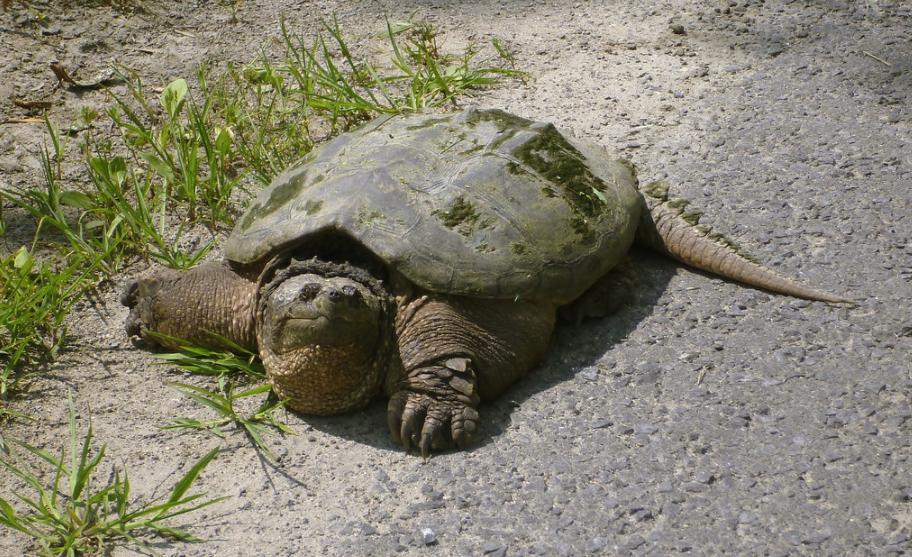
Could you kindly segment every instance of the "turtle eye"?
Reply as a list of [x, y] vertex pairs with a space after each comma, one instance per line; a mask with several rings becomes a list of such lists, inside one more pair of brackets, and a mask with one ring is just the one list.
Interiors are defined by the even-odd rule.
[[342, 287], [342, 293], [347, 297], [354, 298], [359, 294], [356, 288], [350, 285]]
[[309, 301], [315, 298], [321, 290], [321, 285], [314, 283], [308, 283], [301, 288], [299, 295], [299, 299], [303, 301]]

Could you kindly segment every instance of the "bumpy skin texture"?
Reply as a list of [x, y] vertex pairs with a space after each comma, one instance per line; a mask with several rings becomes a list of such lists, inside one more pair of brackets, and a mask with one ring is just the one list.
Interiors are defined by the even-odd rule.
[[[555, 304], [448, 296], [423, 291], [403, 280], [394, 281], [395, 295], [360, 269], [328, 262], [294, 262], [261, 285], [234, 272], [224, 264], [208, 264], [186, 272], [165, 271], [130, 284], [122, 300], [132, 308], [126, 329], [151, 343], [174, 346], [153, 331], [211, 346], [220, 344], [218, 339], [201, 331], [214, 331], [234, 342], [250, 347], [254, 337], [274, 390], [293, 409], [310, 414], [333, 414], [359, 409], [384, 390], [389, 397], [388, 423], [392, 437], [408, 448], [417, 447], [425, 457], [432, 450], [469, 446], [479, 425], [478, 403], [493, 399], [532, 368], [544, 356], [556, 319]], [[602, 317], [628, 299], [629, 273], [624, 269], [607, 274], [575, 307], [574, 315]], [[395, 316], [384, 314], [395, 304]]]
[[646, 193], [643, 197], [644, 208], [636, 234], [636, 242], [672, 257], [692, 267], [748, 285], [769, 291], [801, 298], [837, 304], [853, 304], [851, 300], [815, 289], [803, 286], [760, 265], [740, 254], [729, 241], [709, 228], [698, 224], [699, 213], [684, 213], [687, 201], [667, 198], [667, 185], [657, 182], [642, 188]]
[[397, 368], [391, 297], [383, 284], [358, 267], [313, 259], [308, 261], [293, 260], [262, 285], [258, 306], [256, 326], [259, 351], [274, 390], [292, 409], [310, 414], [327, 415], [355, 410], [364, 406], [379, 393], [391, 367]]
[[431, 448], [465, 447], [469, 444], [478, 425], [477, 406], [480, 400], [489, 400], [497, 396], [538, 362], [545, 352], [555, 321], [555, 307], [550, 304], [444, 296], [420, 293], [400, 295], [396, 326], [400, 356], [404, 372], [402, 378], [386, 383], [389, 396], [388, 419], [391, 435], [407, 448], [417, 446], [426, 457]]
[[[175, 347], [166, 337], [172, 337], [210, 346], [221, 346], [218, 336], [226, 338], [246, 349], [253, 350], [257, 347], [254, 322], [254, 313], [257, 287], [254, 280], [232, 269], [225, 263], [205, 263], [189, 272], [166, 270], [130, 282], [125, 290], [121, 302], [132, 308], [126, 324], [127, 334], [138, 336], [154, 344]], [[151, 332], [164, 336], [152, 338]]]

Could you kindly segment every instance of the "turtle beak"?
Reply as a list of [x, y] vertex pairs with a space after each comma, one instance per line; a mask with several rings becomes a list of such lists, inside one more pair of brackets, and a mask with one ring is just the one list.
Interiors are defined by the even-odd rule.
[[340, 319], [348, 321], [363, 321], [365, 305], [363, 296], [358, 289], [351, 285], [338, 286], [330, 284], [322, 285], [314, 283], [308, 283], [301, 288], [296, 300], [287, 304], [284, 314], [288, 319], [314, 319], [322, 317], [329, 319]]

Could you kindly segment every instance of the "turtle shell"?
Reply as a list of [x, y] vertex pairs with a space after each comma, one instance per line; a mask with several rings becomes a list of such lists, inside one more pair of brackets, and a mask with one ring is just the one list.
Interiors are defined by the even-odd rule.
[[237, 224], [224, 249], [227, 259], [243, 264], [256, 264], [276, 253], [315, 238], [331, 238], [338, 233], [353, 239], [418, 286], [432, 291], [477, 297], [545, 300], [563, 304], [573, 300], [621, 259], [632, 243], [641, 208], [632, 164], [611, 158], [603, 148], [568, 137], [548, 123], [533, 122], [499, 110], [470, 110], [457, 113], [382, 117], [313, 149], [300, 163], [282, 173], [255, 200]]

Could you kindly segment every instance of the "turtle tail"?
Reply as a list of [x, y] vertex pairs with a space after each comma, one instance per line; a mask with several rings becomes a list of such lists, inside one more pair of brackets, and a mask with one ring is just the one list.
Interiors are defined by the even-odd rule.
[[805, 299], [837, 304], [843, 303], [852, 304], [851, 300], [801, 285], [768, 269], [741, 252], [735, 244], [706, 225], [699, 224], [700, 213], [685, 210], [688, 202], [680, 199], [668, 199], [666, 183], [655, 182], [640, 188], [647, 210], [643, 211], [636, 235], [636, 243], [668, 255], [692, 267], [751, 286], [772, 292]]

